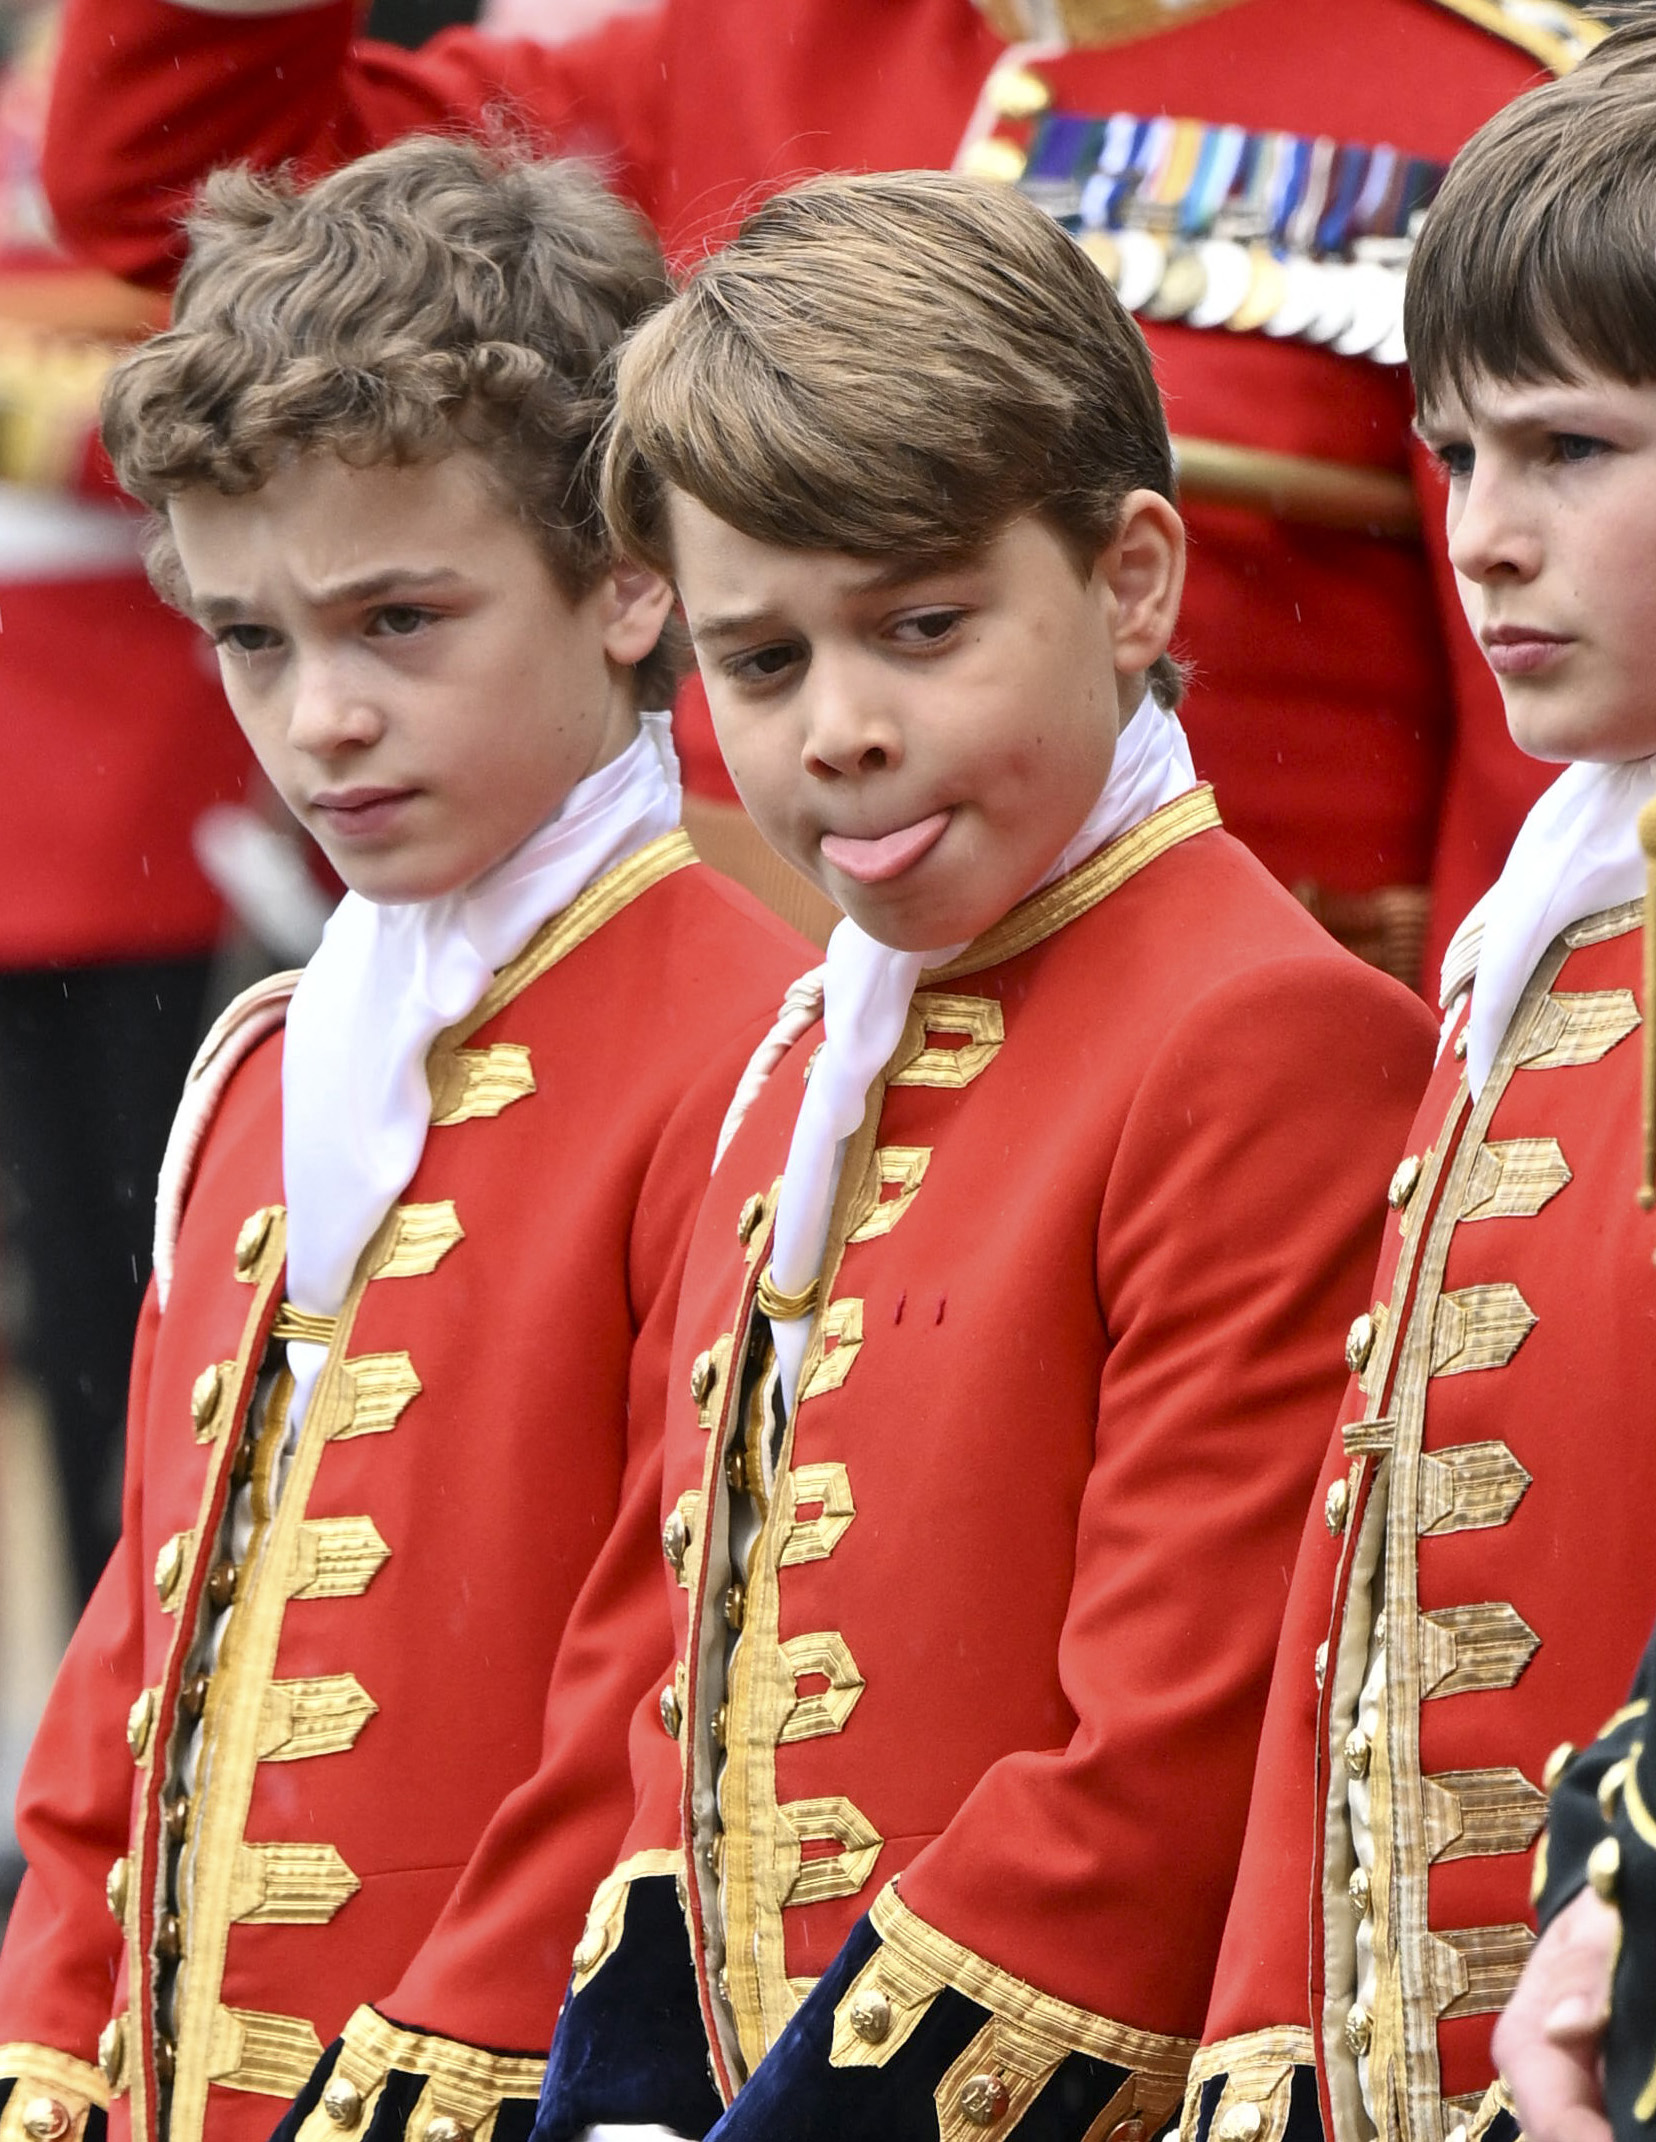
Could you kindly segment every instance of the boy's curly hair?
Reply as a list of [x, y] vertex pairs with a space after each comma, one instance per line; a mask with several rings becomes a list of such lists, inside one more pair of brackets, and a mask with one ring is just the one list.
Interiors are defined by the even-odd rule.
[[[598, 506], [595, 444], [611, 407], [614, 350], [627, 331], [670, 294], [658, 249], [640, 219], [579, 162], [534, 160], [512, 146], [416, 135], [301, 188], [291, 176], [227, 169], [207, 180], [187, 224], [191, 246], [170, 325], [113, 371], [103, 398], [103, 438], [123, 486], [157, 514], [147, 559], [158, 590], [176, 602], [184, 590], [165, 515], [169, 499], [197, 485], [236, 495], [256, 489], [293, 456], [322, 447], [357, 465], [417, 463], [465, 446], [480, 453], [502, 495], [540, 542], [560, 587], [575, 601], [590, 592], [615, 555]], [[680, 664], [666, 641], [636, 671], [639, 704], [666, 705]]]

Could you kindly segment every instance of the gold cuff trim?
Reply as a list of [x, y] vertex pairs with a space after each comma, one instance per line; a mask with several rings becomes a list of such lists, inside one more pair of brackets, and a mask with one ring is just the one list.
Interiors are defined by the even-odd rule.
[[325, 1347], [331, 1345], [338, 1321], [334, 1316], [306, 1312], [285, 1300], [278, 1309], [270, 1331], [271, 1340], [276, 1342], [297, 1341]]
[[[1279, 2142], [1286, 2129], [1293, 2069], [1315, 2067], [1314, 2037], [1308, 2026], [1270, 2027], [1203, 2046], [1193, 2060], [1186, 2085], [1180, 2130], [1181, 2142], [1195, 2142], [1202, 2088], [1220, 2076], [1225, 2082], [1211, 2120], [1208, 2133], [1218, 2142], [1222, 2124], [1232, 2111], [1240, 2114], [1230, 2130], [1255, 2129], [1256, 2142]], [[1244, 2106], [1255, 2107], [1259, 2124], [1241, 2113]]]
[[583, 1932], [573, 1954], [572, 1994], [579, 1994], [618, 1947], [623, 1934], [631, 1884], [636, 1880], [670, 1875], [681, 1883], [685, 1864], [683, 1850], [662, 1848], [643, 1851], [622, 1862], [600, 1883], [589, 1908]]
[[1053, 885], [1026, 899], [945, 967], [920, 976], [920, 988], [987, 969], [1031, 950], [1110, 895], [1160, 855], [1199, 833], [1222, 825], [1211, 786], [1203, 784], [1158, 810]]
[[[21, 2086], [14, 2091], [11, 2105], [15, 2108], [27, 2090], [38, 2089], [84, 2106], [108, 2107], [111, 2093], [108, 2083], [98, 2067], [50, 2047], [27, 2042], [14, 2042], [0, 2045], [0, 2080], [12, 2079]], [[73, 2114], [77, 2106], [68, 2105]]]
[[809, 1316], [814, 1312], [820, 1292], [820, 1277], [814, 1277], [805, 1288], [792, 1293], [782, 1291], [774, 1281], [771, 1265], [767, 1264], [757, 1283], [755, 1295], [756, 1306], [771, 1321], [791, 1322]]
[[[1130, 2069], [1159, 2090], [1161, 2111], [1178, 2102], [1198, 2041], [1151, 2033], [1086, 2011], [1043, 1992], [956, 1943], [903, 1905], [894, 1884], [888, 1884], [873, 1901], [870, 1919], [891, 1957], [913, 1975], [933, 1978], [935, 1992], [947, 1986], [989, 2010], [1002, 2023], [1014, 2025], [1033, 2042], [1042, 2038], [1062, 2052], [1075, 2051]], [[1154, 2110], [1154, 2098], [1147, 2092], [1142, 2100], [1148, 2113]]]
[[[427, 2077], [429, 2086], [421, 2102], [475, 2129], [491, 2116], [504, 2098], [537, 2100], [546, 2067], [542, 2058], [496, 2054], [462, 2042], [401, 2029], [364, 2005], [347, 2020], [335, 2076], [355, 2085], [365, 2099], [358, 2130], [365, 2132], [371, 2112], [370, 2095], [377, 2095], [391, 2071]], [[337, 2136], [339, 2131], [320, 2104], [301, 2130], [302, 2137]]]

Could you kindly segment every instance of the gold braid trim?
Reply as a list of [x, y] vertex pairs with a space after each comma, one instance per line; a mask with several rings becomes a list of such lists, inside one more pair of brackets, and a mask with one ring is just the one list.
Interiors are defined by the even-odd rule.
[[1527, 52], [1557, 76], [1568, 74], [1608, 33], [1607, 26], [1565, 0], [1545, 0], [1541, 7], [1522, 8], [1512, 0], [1435, 0], [1437, 4]]
[[1209, 2134], [1217, 2136], [1222, 2119], [1235, 2107], [1249, 2103], [1263, 2114], [1256, 2142], [1285, 2132], [1293, 2069], [1315, 2067], [1314, 2035], [1308, 2026], [1283, 2025], [1258, 2030], [1202, 2046], [1192, 2062], [1187, 2082], [1180, 2128], [1180, 2142], [1196, 2142], [1203, 2088], [1218, 2077], [1225, 2083], [1209, 2123]]
[[1165, 805], [1054, 884], [1025, 899], [945, 967], [922, 974], [917, 986], [922, 989], [1002, 963], [1034, 948], [1110, 895], [1159, 856], [1200, 832], [1222, 825], [1211, 785], [1203, 784]]
[[108, 2082], [97, 2067], [55, 2049], [33, 2043], [17, 2042], [0, 2045], [0, 2084], [10, 2079], [16, 2084], [0, 2113], [0, 2142], [33, 2142], [23, 2118], [42, 2098], [55, 2101], [53, 2110], [66, 2115], [69, 2123], [62, 2133], [61, 2142], [80, 2142], [90, 2108], [107, 2109], [111, 2097]]
[[[544, 2059], [495, 2054], [462, 2042], [401, 2029], [364, 2005], [347, 2020], [341, 2050], [328, 2087], [353, 2090], [361, 2101], [354, 2129], [365, 2134], [389, 2075], [394, 2071], [426, 2078], [426, 2086], [408, 2118], [404, 2132], [409, 2142], [420, 2142], [435, 2118], [447, 2117], [472, 2134], [477, 2142], [489, 2142], [500, 2105], [506, 2099], [537, 2100], [545, 2070]], [[326, 2091], [299, 2130], [298, 2142], [336, 2142], [341, 2131], [336, 2116], [328, 2111]]]

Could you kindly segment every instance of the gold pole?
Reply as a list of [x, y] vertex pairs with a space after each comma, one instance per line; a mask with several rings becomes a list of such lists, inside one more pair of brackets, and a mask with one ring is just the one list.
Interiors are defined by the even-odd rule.
[[1202, 438], [1176, 437], [1172, 440], [1181, 496], [1200, 503], [1240, 503], [1284, 520], [1399, 539], [1418, 539], [1421, 524], [1419, 503], [1409, 478], [1397, 472], [1280, 453]]

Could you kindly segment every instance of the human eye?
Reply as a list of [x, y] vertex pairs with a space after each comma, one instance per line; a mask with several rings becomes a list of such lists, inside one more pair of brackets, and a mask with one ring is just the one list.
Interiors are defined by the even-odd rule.
[[251, 623], [235, 623], [220, 628], [211, 635], [214, 646], [222, 652], [234, 653], [246, 658], [270, 651], [280, 643], [280, 634], [272, 628]]
[[369, 621], [369, 632], [383, 636], [405, 638], [414, 636], [435, 620], [436, 613], [428, 608], [411, 604], [385, 604], [377, 607], [371, 614]]
[[1475, 452], [1470, 442], [1462, 440], [1442, 439], [1427, 442], [1434, 463], [1450, 482], [1463, 481], [1471, 476], [1475, 460]]
[[1610, 442], [1589, 434], [1560, 431], [1550, 434], [1550, 442], [1553, 453], [1561, 463], [1578, 463], [1595, 459], [1612, 451]]
[[960, 605], [929, 605], [923, 608], [905, 613], [893, 622], [890, 635], [899, 645], [925, 650], [941, 647], [949, 642], [967, 613]]
[[723, 659], [721, 666], [726, 676], [739, 685], [756, 691], [774, 687], [788, 678], [804, 660], [804, 650], [796, 642], [778, 641], [738, 652]]

